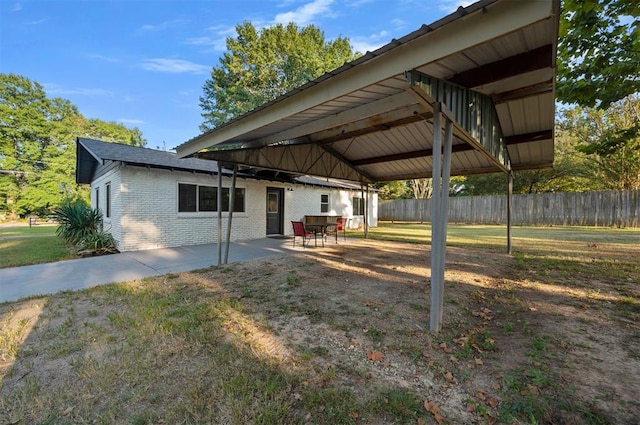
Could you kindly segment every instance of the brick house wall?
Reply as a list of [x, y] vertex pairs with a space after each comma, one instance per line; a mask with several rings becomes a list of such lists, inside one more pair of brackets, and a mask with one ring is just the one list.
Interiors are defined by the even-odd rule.
[[[166, 170], [148, 167], [126, 166], [118, 162], [103, 171], [91, 184], [91, 206], [101, 208], [105, 216], [106, 206], [106, 184], [111, 185], [111, 217], [104, 217], [104, 229], [112, 234], [120, 251], [127, 251], [204, 244], [217, 242], [218, 218], [217, 212], [178, 213], [178, 183], [217, 186], [217, 176], [208, 174]], [[306, 215], [340, 215], [350, 219], [349, 227], [357, 228], [362, 226], [363, 216], [353, 216], [352, 198], [362, 196], [359, 191], [301, 184], [283, 183], [242, 178], [237, 178], [236, 187], [245, 189], [245, 212], [233, 212], [231, 240], [236, 241], [262, 238], [266, 236], [266, 187], [283, 188], [285, 209], [284, 214], [284, 235], [292, 235], [291, 220], [300, 220]], [[377, 193], [369, 192], [369, 226], [377, 226]], [[321, 194], [329, 195], [328, 213], [321, 213]], [[228, 213], [223, 212], [223, 239], [226, 238]], [[223, 187], [231, 187], [231, 179], [223, 176]]]

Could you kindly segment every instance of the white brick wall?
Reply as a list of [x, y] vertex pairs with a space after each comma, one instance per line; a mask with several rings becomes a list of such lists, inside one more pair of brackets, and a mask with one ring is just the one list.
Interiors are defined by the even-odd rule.
[[[91, 187], [91, 204], [93, 208], [99, 208], [103, 214], [103, 224], [104, 230], [112, 235], [116, 241], [118, 249], [120, 249], [122, 237], [122, 229], [120, 225], [121, 213], [121, 195], [120, 191], [121, 181], [121, 174], [118, 166], [92, 182]], [[107, 200], [106, 191], [106, 185], [109, 183], [111, 187], [111, 217], [106, 218], [106, 204]], [[99, 205], [96, 205], [95, 193], [95, 188], [99, 188]]]
[[[92, 206], [95, 206], [95, 187], [100, 186], [100, 207], [103, 211], [106, 199], [104, 185], [110, 181], [112, 186], [112, 216], [110, 220], [105, 219], [105, 230], [110, 231], [116, 240], [120, 251], [129, 251], [210, 243], [217, 242], [218, 221], [216, 212], [206, 213], [178, 213], [178, 183], [217, 186], [217, 176], [130, 166], [124, 166], [101, 177], [92, 183]], [[354, 219], [349, 223], [356, 228], [362, 223], [362, 217], [353, 217], [351, 203], [352, 196], [361, 196], [360, 191], [349, 191], [303, 185], [294, 185], [260, 180], [238, 179], [236, 186], [245, 189], [245, 213], [235, 212], [233, 216], [231, 241], [261, 238], [266, 237], [266, 187], [284, 187], [285, 201], [284, 234], [292, 235], [291, 220], [301, 220], [305, 214], [320, 215], [321, 194], [329, 194], [329, 215], [339, 215]], [[376, 226], [377, 194], [370, 192], [370, 226]], [[226, 236], [228, 213], [223, 213], [223, 240]], [[223, 177], [223, 187], [230, 187], [232, 179]]]

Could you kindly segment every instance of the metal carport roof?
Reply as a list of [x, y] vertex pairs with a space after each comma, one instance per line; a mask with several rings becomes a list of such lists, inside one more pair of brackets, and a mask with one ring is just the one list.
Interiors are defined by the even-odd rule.
[[434, 179], [431, 255], [431, 332], [440, 331], [442, 316], [449, 176], [504, 171], [508, 173], [511, 194], [511, 171], [549, 167], [553, 162], [556, 58], [560, 5], [560, 0], [481, 0], [432, 24], [427, 25], [303, 86], [296, 90], [177, 147], [179, 157], [195, 156], [241, 165], [357, 181], [363, 183], [430, 177]]
[[[465, 89], [488, 96], [494, 106], [502, 135], [501, 140], [507, 151], [506, 161], [496, 161], [476, 138], [454, 131], [451, 175], [550, 167], [553, 162], [554, 92], [559, 0], [514, 1], [510, 0], [483, 0], [396, 40], [265, 105], [177, 147], [178, 156], [197, 155], [201, 157], [265, 168], [365, 182], [387, 181], [432, 176], [432, 106], [413, 91], [411, 79], [423, 76], [444, 84], [446, 91], [455, 95]], [[466, 109], [463, 104], [451, 105], [446, 99], [442, 102], [450, 108]]]

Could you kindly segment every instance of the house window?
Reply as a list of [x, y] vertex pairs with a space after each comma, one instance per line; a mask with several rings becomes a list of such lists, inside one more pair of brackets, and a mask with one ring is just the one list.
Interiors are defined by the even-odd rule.
[[320, 209], [321, 213], [328, 213], [329, 211], [329, 195], [327, 194], [321, 194], [321, 196]]
[[99, 188], [96, 188], [95, 191], [95, 209], [98, 210], [100, 206], [100, 203]]
[[105, 203], [105, 215], [106, 219], [111, 217], [111, 184], [110, 182], [105, 185], [105, 198], [106, 196]]
[[359, 197], [354, 197], [352, 198], [353, 210], [353, 214], [356, 215], [364, 215], [365, 208], [364, 199]]
[[[180, 183], [178, 186], [178, 212], [213, 212], [217, 211], [217, 187]], [[234, 212], [245, 212], [245, 188], [235, 188]], [[229, 211], [230, 197], [230, 188], [222, 188], [222, 211]]]
[[197, 210], [196, 206], [197, 192], [197, 185], [183, 184], [179, 184], [178, 207], [178, 212], [196, 212]]
[[199, 186], [198, 189], [199, 193], [198, 200], [198, 211], [204, 212], [207, 211], [217, 211], [217, 188], [212, 187], [208, 186]]

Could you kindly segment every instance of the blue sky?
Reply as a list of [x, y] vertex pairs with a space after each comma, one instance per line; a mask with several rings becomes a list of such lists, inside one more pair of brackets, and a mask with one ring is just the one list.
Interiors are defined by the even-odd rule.
[[85, 117], [119, 122], [141, 130], [149, 148], [170, 149], [200, 133], [198, 128], [201, 123], [199, 100], [204, 82], [224, 51], [226, 38], [235, 36], [235, 25], [248, 20], [259, 28], [279, 23], [295, 22], [300, 26], [314, 24], [323, 30], [327, 41], [340, 36], [348, 37], [354, 49], [363, 53], [381, 46], [451, 13], [460, 5], [469, 5], [471, 1], [449, 0], [400, 0], [394, 1], [372, 0], [212, 0], [159, 0], [44, 0], [22, 1], [0, 0], [0, 72], [19, 74], [43, 85], [49, 97], [60, 97], [71, 100]]

